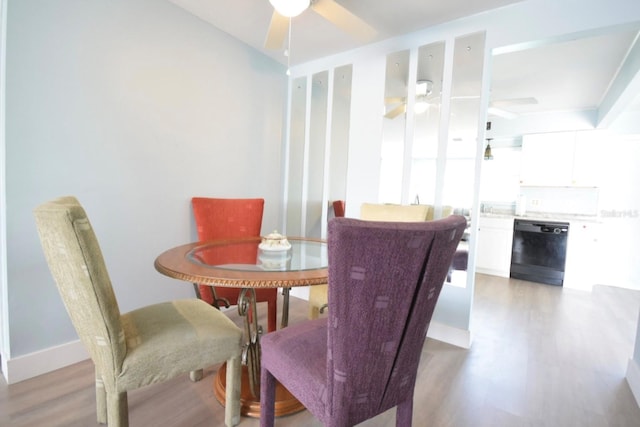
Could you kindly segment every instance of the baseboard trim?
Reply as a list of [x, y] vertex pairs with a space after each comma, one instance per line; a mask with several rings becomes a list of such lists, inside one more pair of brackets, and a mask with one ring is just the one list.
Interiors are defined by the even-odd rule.
[[[80, 341], [74, 341], [3, 361], [2, 365], [4, 377], [8, 384], [17, 383], [88, 359], [89, 355]], [[471, 345], [471, 332], [432, 321], [428, 330], [427, 337], [448, 343], [455, 346], [468, 349]], [[636, 400], [640, 401], [640, 368], [631, 360], [627, 374], [627, 378], [632, 388]]]
[[635, 398], [637, 404], [640, 406], [640, 365], [634, 359], [630, 359], [628, 365], [626, 376], [627, 381]]
[[495, 276], [507, 278], [511, 277], [510, 276], [510, 271], [508, 270], [500, 270], [477, 267], [476, 265], [476, 273], [478, 273]]
[[3, 363], [5, 378], [8, 384], [12, 384], [50, 372], [70, 365], [88, 359], [89, 355], [79, 340], [74, 341], [10, 359], [6, 360], [6, 365]]
[[442, 341], [455, 346], [467, 349], [471, 347], [472, 338], [471, 335], [471, 331], [457, 328], [441, 323], [431, 321], [426, 337], [441, 341]]

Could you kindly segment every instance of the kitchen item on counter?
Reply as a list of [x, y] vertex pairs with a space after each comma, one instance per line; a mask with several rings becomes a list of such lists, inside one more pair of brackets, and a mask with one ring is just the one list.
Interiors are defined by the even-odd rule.
[[517, 198], [516, 203], [515, 210], [516, 216], [524, 216], [526, 213], [526, 206], [527, 200], [525, 195], [523, 194], [519, 194]]
[[569, 222], [552, 222], [515, 219], [514, 224], [510, 277], [530, 281], [559, 286], [563, 285], [569, 227]]

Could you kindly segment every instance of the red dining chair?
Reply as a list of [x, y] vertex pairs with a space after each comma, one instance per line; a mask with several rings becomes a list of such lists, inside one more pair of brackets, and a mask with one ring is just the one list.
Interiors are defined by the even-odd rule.
[[343, 200], [335, 200], [333, 202], [334, 216], [337, 217], [344, 217], [345, 215], [345, 201]]
[[[199, 241], [248, 237], [260, 237], [264, 204], [264, 199], [259, 198], [251, 199], [234, 199], [193, 197], [192, 205]], [[240, 289], [225, 287], [215, 287], [200, 284], [195, 287], [199, 298], [217, 307], [224, 306], [237, 305]], [[277, 327], [277, 288], [271, 289], [256, 289], [256, 302], [268, 302], [268, 332], [276, 331]], [[233, 263], [255, 264], [257, 257], [257, 249], [248, 248], [243, 254], [233, 253]], [[218, 261], [224, 264], [224, 259]]]

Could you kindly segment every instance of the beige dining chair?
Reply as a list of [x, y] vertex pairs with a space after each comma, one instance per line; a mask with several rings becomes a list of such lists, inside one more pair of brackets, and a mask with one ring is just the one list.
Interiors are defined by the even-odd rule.
[[194, 298], [160, 303], [140, 308], [124, 314], [120, 312], [97, 238], [83, 208], [75, 197], [63, 197], [41, 204], [34, 211], [38, 231], [46, 259], [67, 311], [80, 338], [95, 365], [97, 420], [112, 427], [128, 427], [127, 391], [167, 380], [177, 375], [190, 372], [195, 380], [201, 378], [202, 368], [227, 362], [225, 424], [230, 427], [240, 422], [240, 402], [242, 330], [221, 312], [202, 301]]

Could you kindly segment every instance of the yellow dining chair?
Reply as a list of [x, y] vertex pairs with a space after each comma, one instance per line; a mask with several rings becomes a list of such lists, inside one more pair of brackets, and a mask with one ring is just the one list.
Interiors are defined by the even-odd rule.
[[202, 368], [227, 362], [225, 424], [229, 427], [237, 425], [240, 419], [240, 403], [242, 330], [221, 312], [202, 301], [194, 298], [160, 303], [140, 308], [124, 314], [120, 312], [97, 238], [83, 208], [75, 197], [63, 197], [45, 203], [37, 207], [34, 212], [39, 235], [46, 259], [67, 311], [80, 338], [95, 365], [97, 421], [112, 427], [128, 427], [127, 391], [167, 380], [180, 374], [192, 372], [192, 379], [199, 379]]

